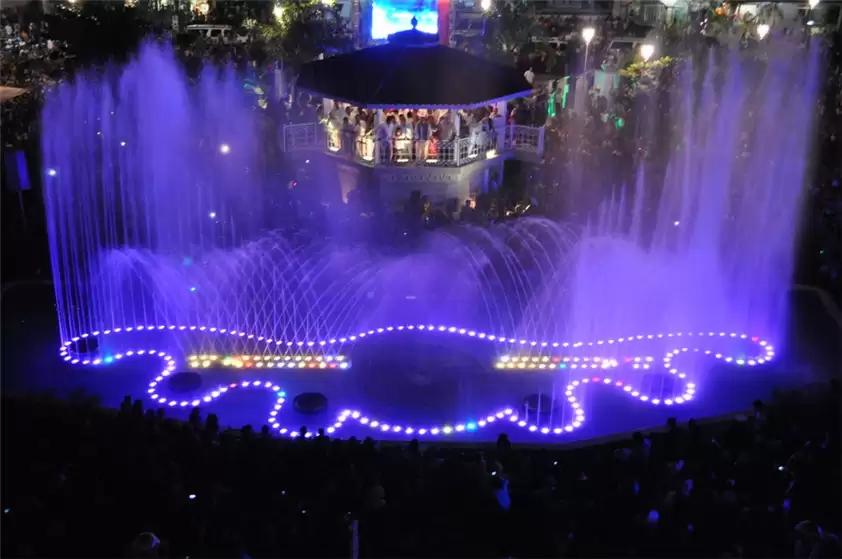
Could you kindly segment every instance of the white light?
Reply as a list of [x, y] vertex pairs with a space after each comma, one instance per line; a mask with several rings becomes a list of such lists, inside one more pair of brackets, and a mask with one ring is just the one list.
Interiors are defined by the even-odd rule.
[[642, 45], [640, 49], [640, 53], [643, 60], [647, 62], [651, 58], [654, 53], [655, 49], [654, 45], [646, 43]]
[[225, 154], [231, 153], [230, 152], [230, 146], [227, 144], [221, 144], [220, 147], [220, 153]]
[[814, 9], [820, 2], [820, 0], [809, 0], [809, 3], [810, 9]]
[[810, 20], [805, 24], [808, 26], [813, 26], [815, 24], [814, 20]]
[[280, 4], [276, 4], [273, 8], [272, 12], [273, 16], [276, 20], [280, 20], [282, 18], [283, 14], [283, 8]]
[[488, 12], [491, 8], [492, 3], [491, 0], [481, 0], [480, 5], [482, 10]]
[[49, 175], [47, 176], [53, 177], [57, 175], [57, 171], [54, 169], [48, 169], [47, 174]]
[[126, 146], [126, 142], [125, 141], [121, 141], [120, 143], [121, 147], [125, 147]]
[[216, 215], [218, 215], [214, 212], [210, 212], [209, 215], [210, 218], [212, 219], [216, 218]]
[[761, 40], [768, 34], [770, 30], [770, 26], [767, 24], [760, 24], [759, 26], [758, 24], [756, 31], [758, 36]]
[[321, 4], [322, 3], [325, 6], [329, 6], [333, 5], [333, 0], [322, 0]]
[[676, 227], [680, 225], [680, 222], [679, 221], [675, 221], [674, 223], [674, 227], [675, 225]]
[[587, 27], [582, 30], [581, 35], [586, 44], [589, 44], [595, 36], [595, 29], [592, 27]]

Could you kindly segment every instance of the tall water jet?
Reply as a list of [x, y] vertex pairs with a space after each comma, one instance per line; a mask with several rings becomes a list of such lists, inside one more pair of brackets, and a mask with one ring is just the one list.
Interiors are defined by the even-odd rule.
[[786, 318], [786, 294], [793, 276], [794, 246], [797, 236], [819, 76], [820, 54], [817, 48], [807, 49], [782, 39], [782, 43], [765, 46], [762, 61], [734, 50], [718, 61], [711, 54], [700, 89], [692, 81], [696, 70], [691, 59], [681, 65], [681, 81], [673, 95], [676, 136], [663, 185], [645, 180], [643, 168], [628, 197], [607, 202], [587, 228], [578, 247], [572, 324], [578, 340], [645, 331], [735, 329], [778, 338]]

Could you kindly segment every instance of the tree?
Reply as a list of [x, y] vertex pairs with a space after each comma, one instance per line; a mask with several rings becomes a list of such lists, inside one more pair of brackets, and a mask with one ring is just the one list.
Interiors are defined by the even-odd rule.
[[661, 73], [674, 63], [674, 58], [665, 56], [653, 61], [649, 61], [639, 60], [630, 64], [620, 71], [620, 75], [631, 80], [634, 86], [634, 92], [648, 92], [654, 89], [658, 86]]
[[487, 24], [486, 31], [486, 45], [488, 53], [509, 60], [515, 55], [526, 45], [530, 44], [539, 31], [537, 22], [533, 15], [531, 7], [526, 0], [511, 0], [497, 2]]
[[334, 5], [327, 5], [319, 0], [292, 0], [283, 4], [273, 23], [258, 26], [257, 35], [265, 51], [270, 57], [283, 60], [288, 64], [295, 66], [314, 60], [320, 55], [349, 49], [352, 44], [352, 37], [342, 22], [338, 8]]

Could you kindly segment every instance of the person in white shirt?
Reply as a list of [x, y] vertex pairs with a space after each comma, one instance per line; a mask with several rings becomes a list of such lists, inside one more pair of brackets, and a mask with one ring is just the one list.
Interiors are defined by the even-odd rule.
[[533, 80], [534, 82], [535, 75], [532, 69], [532, 67], [530, 67], [524, 74], [524, 76], [527, 81], [530, 85], [533, 85]]

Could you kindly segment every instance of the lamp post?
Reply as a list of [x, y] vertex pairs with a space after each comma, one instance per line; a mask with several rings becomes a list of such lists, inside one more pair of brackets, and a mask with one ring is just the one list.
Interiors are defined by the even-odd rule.
[[485, 40], [487, 19], [488, 14], [492, 7], [492, 0], [481, 0], [480, 5], [482, 12], [483, 19], [482, 20], [482, 31], [483, 43]]
[[661, 3], [664, 5], [666, 13], [665, 14], [665, 24], [669, 25], [671, 23], [673, 12], [674, 7], [677, 1], [678, 0], [661, 0]]
[[760, 40], [763, 40], [770, 30], [770, 26], [767, 24], [761, 24], [756, 27], [756, 32]]
[[595, 35], [595, 29], [592, 27], [587, 27], [582, 30], [581, 35], [583, 40], [585, 41], [586, 47], [584, 59], [584, 72], [586, 75], [588, 68], [587, 69], [588, 62], [589, 44], [593, 39]]

